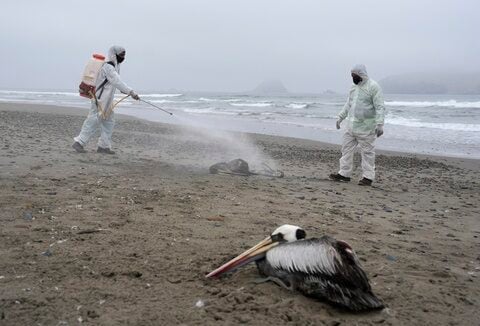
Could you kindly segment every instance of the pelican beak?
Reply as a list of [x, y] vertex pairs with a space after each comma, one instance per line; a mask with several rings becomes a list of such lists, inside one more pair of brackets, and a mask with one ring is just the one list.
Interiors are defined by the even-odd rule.
[[207, 278], [216, 277], [226, 272], [231, 271], [263, 257], [264, 253], [279, 243], [272, 241], [271, 237], [269, 236], [253, 247], [249, 249], [233, 259], [206, 275]]

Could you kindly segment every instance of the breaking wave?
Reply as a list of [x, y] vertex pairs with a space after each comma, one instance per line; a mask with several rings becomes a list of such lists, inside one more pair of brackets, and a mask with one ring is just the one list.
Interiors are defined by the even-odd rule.
[[260, 103], [231, 103], [229, 104], [233, 106], [244, 107], [268, 107], [273, 106], [273, 103], [262, 102]]
[[171, 97], [176, 97], [183, 96], [183, 94], [146, 94], [142, 96], [147, 97], [158, 98]]
[[239, 99], [215, 99], [202, 97], [198, 99], [199, 101], [210, 102], [235, 102], [242, 101]]
[[40, 95], [40, 96], [44, 95], [65, 96], [79, 96], [79, 92], [63, 92], [43, 91], [16, 91], [0, 90], [0, 94], [13, 95]]
[[301, 103], [291, 103], [286, 106], [287, 108], [296, 109], [304, 109], [309, 107], [309, 104]]
[[394, 106], [415, 107], [444, 107], [467, 108], [480, 108], [480, 101], [474, 102], [458, 102], [455, 100], [450, 100], [446, 101], [438, 101], [434, 102], [426, 101], [387, 101], [384, 103], [388, 106]]
[[425, 122], [415, 119], [411, 119], [400, 117], [386, 117], [386, 123], [394, 125], [398, 125], [410, 127], [439, 129], [446, 130], [461, 131], [476, 132], [480, 131], [480, 124], [474, 124], [452, 123], [443, 123]]

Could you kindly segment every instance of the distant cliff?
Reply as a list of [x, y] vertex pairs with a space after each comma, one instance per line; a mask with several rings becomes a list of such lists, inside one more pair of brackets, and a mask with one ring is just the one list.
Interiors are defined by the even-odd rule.
[[253, 90], [249, 93], [255, 94], [262, 95], [278, 95], [285, 94], [289, 93], [285, 86], [283, 84], [280, 80], [268, 80], [270, 81], [265, 81], [260, 84]]
[[379, 81], [379, 82], [383, 89], [384, 93], [397, 94], [480, 94], [480, 73], [423, 73], [416, 73], [414, 74], [410, 74], [390, 76]]

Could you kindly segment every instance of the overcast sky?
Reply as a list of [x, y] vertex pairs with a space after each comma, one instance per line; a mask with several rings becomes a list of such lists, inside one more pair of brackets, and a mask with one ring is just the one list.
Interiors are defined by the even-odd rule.
[[364, 63], [372, 78], [378, 80], [389, 75], [422, 71], [480, 71], [480, 1], [476, 0], [247, 0], [119, 0], [115, 1], [21, 0], [2, 0], [0, 15], [0, 89], [76, 89], [85, 63], [93, 52], [106, 53], [110, 45], [117, 44], [127, 48], [127, 58], [122, 67], [123, 80], [138, 91], [156, 90], [239, 91], [250, 90], [263, 80], [280, 79], [289, 90], [296, 92], [323, 92], [326, 88], [344, 92], [350, 83], [349, 70], [356, 63]]

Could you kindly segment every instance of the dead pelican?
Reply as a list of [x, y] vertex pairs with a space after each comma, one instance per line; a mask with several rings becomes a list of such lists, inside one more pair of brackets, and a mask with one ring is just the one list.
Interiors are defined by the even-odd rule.
[[281, 178], [284, 177], [284, 173], [279, 170], [275, 170], [270, 167], [265, 163], [262, 163], [262, 170], [250, 170], [248, 164], [245, 160], [241, 159], [235, 159], [228, 162], [221, 162], [210, 166], [209, 170], [211, 174], [226, 174], [243, 176], [258, 175]]
[[367, 277], [361, 266], [357, 257], [350, 245], [343, 241], [336, 240], [326, 235], [320, 238], [305, 239], [306, 235], [305, 231], [298, 226], [284, 225], [278, 228], [268, 237], [255, 246], [208, 274], [207, 277], [215, 277], [238, 268], [255, 260], [260, 273], [266, 276], [266, 281], [272, 281], [290, 290], [297, 290], [305, 295], [329, 302], [353, 311], [369, 310], [384, 308], [383, 304], [373, 293]]

